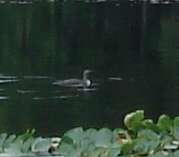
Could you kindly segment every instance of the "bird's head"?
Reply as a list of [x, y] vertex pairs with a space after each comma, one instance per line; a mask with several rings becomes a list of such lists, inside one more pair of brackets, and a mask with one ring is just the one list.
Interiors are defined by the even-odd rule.
[[[83, 75], [83, 79], [85, 82], [90, 81], [88, 78], [89, 73], [94, 72], [92, 70], [86, 69], [85, 71], [84, 69]], [[90, 84], [91, 84], [91, 82], [87, 83]]]
[[94, 71], [91, 71], [93, 70], [87, 69], [86, 70], [85, 69], [83, 73], [85, 74], [88, 74]]

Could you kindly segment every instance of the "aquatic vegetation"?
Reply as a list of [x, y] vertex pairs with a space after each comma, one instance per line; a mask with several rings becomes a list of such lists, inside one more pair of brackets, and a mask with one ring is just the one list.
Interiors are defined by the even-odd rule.
[[25, 154], [27, 156], [45, 156], [43, 155], [52, 156], [75, 157], [179, 157], [179, 117], [172, 118], [166, 115], [161, 115], [158, 120], [155, 124], [152, 119], [146, 119], [144, 115], [144, 111], [138, 109], [138, 111], [127, 114], [124, 120], [125, 128], [117, 128], [112, 130], [108, 128], [94, 129], [95, 128], [83, 129], [82, 127], [74, 128], [66, 132], [61, 138], [57, 137], [50, 138], [36, 137], [34, 134], [36, 130], [28, 130], [23, 134], [18, 136], [14, 134], [8, 135], [5, 133], [0, 134], [0, 155], [11, 155], [20, 156]]
[[[49, 138], [35, 137], [34, 135], [35, 131], [34, 129], [32, 130], [27, 130], [24, 134], [20, 135], [17, 135], [13, 134], [9, 135], [6, 133], [4, 133], [0, 134], [0, 156], [20, 156], [24, 155], [26, 156], [47, 155], [51, 155], [50, 149], [55, 148], [54, 142], [59, 142], [60, 140], [60, 138]], [[56, 141], [53, 140], [55, 139]]]

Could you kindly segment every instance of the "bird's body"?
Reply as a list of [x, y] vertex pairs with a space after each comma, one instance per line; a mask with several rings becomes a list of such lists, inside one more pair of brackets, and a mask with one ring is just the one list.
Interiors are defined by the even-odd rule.
[[54, 85], [58, 85], [70, 87], [85, 87], [83, 86], [89, 87], [91, 83], [90, 82], [92, 81], [88, 80], [87, 81], [87, 82], [82, 81], [84, 80], [77, 79], [73, 78], [75, 79], [60, 80], [53, 83]]
[[91, 82], [88, 78], [88, 74], [92, 71], [90, 70], [85, 70], [83, 73], [83, 78], [81, 79], [71, 78], [73, 79], [60, 80], [52, 83], [55, 85], [58, 85], [66, 87], [82, 87], [87, 88], [91, 86]]

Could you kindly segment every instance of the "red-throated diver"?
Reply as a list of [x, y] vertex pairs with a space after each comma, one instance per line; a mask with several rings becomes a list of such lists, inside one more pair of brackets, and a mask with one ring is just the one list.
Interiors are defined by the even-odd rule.
[[89, 73], [93, 72], [90, 70], [85, 70], [83, 71], [83, 75], [82, 79], [74, 79], [76, 78], [72, 79], [69, 79], [56, 81], [51, 84], [56, 85], [68, 87], [81, 87], [88, 88], [90, 87], [92, 83], [91, 82], [88, 78]]

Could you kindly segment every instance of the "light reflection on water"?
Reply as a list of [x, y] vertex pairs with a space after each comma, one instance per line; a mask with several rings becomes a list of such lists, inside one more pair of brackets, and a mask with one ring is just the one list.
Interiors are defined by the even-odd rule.
[[[14, 91], [15, 92], [20, 95], [23, 100], [23, 95], [28, 95], [30, 96], [32, 100], [40, 100], [59, 99], [68, 99], [76, 97], [79, 97], [81, 92], [92, 92], [97, 90], [98, 88], [96, 87], [100, 84], [98, 83], [93, 83], [91, 87], [89, 88], [81, 88], [75, 86], [69, 87], [57, 86], [53, 84], [53, 80], [55, 80], [50, 78], [53, 78], [48, 76], [34, 75], [35, 76], [31, 75], [20, 76], [22, 77], [6, 75], [1, 74], [0, 77], [0, 84], [2, 84], [4, 88], [0, 89], [1, 94], [2, 94], [8, 90], [8, 88], [12, 86], [12, 87]], [[42, 85], [46, 88], [52, 88], [52, 92], [50, 94], [50, 92], [46, 95], [47, 96], [43, 95], [43, 91], [41, 89], [40, 85]], [[7, 96], [0, 96], [0, 100], [4, 100], [8, 99], [12, 97], [13, 96], [9, 95]], [[24, 88], [28, 83], [32, 85], [33, 86], [29, 86], [29, 88]], [[43, 81], [45, 78], [46, 82], [44, 83]], [[49, 89], [45, 89], [46, 92]], [[37, 96], [40, 94], [42, 96]], [[32, 84], [36, 84], [35, 86]], [[10, 84], [14, 83], [13, 84], [13, 85]], [[39, 88], [38, 86], [39, 83]]]
[[0, 100], [6, 100], [10, 98], [7, 96], [0, 96]]
[[17, 89], [17, 93], [24, 94], [30, 93], [34, 93], [38, 91], [34, 90], [26, 89]]
[[[49, 134], [58, 134], [77, 126], [92, 127], [119, 127], [126, 113], [138, 109], [145, 109], [147, 116], [156, 117], [162, 113], [174, 114], [178, 114], [179, 110], [178, 105], [179, 101], [178, 52], [179, 35], [178, 18], [179, 14], [177, 5], [150, 5], [143, 9], [141, 5], [131, 2], [132, 4], [110, 2], [92, 3], [67, 3], [63, 4], [58, 0], [53, 6], [48, 3], [37, 3], [37, 5], [0, 5], [0, 18], [1, 22], [0, 29], [0, 122], [0, 132], [4, 131], [15, 132], [23, 131], [28, 128], [36, 128], [40, 135]], [[94, 87], [89, 89], [79, 88], [70, 88], [55, 86], [52, 83], [57, 80], [63, 80], [67, 78], [81, 78], [81, 72], [88, 68], [95, 71], [91, 78]]]
[[[7, 117], [13, 117], [6, 120], [6, 125], [13, 130], [22, 130], [16, 127], [14, 128], [11, 122], [12, 118], [15, 125], [19, 124], [21, 128], [25, 123], [27, 128], [27, 126], [31, 128], [35, 127], [40, 130], [40, 132], [44, 134], [44, 127], [40, 127], [41, 123], [38, 119], [38, 116], [40, 120], [43, 116], [47, 122], [46, 126], [51, 125], [53, 117], [48, 115], [53, 115], [58, 119], [54, 120], [57, 122], [65, 120], [68, 117], [70, 120], [76, 114], [80, 117], [79, 113], [75, 113], [77, 109], [81, 110], [86, 110], [85, 112], [89, 112], [85, 108], [88, 108], [88, 104], [84, 104], [89, 101], [94, 100], [93, 99], [100, 88], [100, 82], [98, 79], [98, 84], [96, 84], [90, 88], [62, 87], [53, 85], [53, 81], [57, 79], [50, 76], [33, 75], [17, 76], [13, 75], [11, 78], [9, 75], [0, 75], [4, 77], [1, 80], [2, 82], [0, 86], [4, 87], [0, 89], [0, 99], [1, 107], [6, 109], [8, 112]], [[6, 119], [6, 114], [0, 117], [2, 119]], [[51, 128], [53, 130], [55, 129], [54, 124]], [[70, 122], [69, 124], [70, 126], [75, 122]], [[45, 134], [48, 134], [49, 132], [45, 130]], [[0, 112], [4, 112], [1, 108]], [[18, 115], [14, 114], [18, 111]], [[32, 117], [36, 117], [33, 121]], [[55, 124], [56, 127], [59, 123]], [[47, 112], [48, 109], [50, 113]], [[51, 132], [56, 132], [55, 130]], [[44, 125], [42, 121], [43, 126]]]

